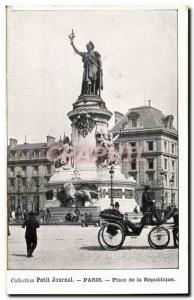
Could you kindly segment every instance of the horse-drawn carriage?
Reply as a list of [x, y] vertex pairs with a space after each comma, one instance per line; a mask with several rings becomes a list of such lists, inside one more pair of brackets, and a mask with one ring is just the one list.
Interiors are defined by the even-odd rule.
[[151, 212], [146, 212], [141, 219], [140, 223], [134, 223], [129, 220], [125, 219], [123, 215], [118, 211], [114, 209], [106, 209], [100, 213], [100, 216], [104, 221], [98, 233], [98, 240], [101, 247], [106, 250], [113, 250], [111, 251], [117, 250], [121, 248], [125, 240], [126, 236], [135, 237], [139, 236], [144, 228], [147, 226], [152, 226], [152, 228], [149, 232], [148, 237], [148, 241], [150, 246], [155, 249], [163, 249], [167, 247], [169, 243], [170, 239], [170, 234], [169, 230], [171, 227], [174, 231], [173, 236], [174, 238], [174, 232], [178, 244], [178, 230], [177, 226], [173, 223], [174, 224], [170, 223], [166, 226], [172, 225], [167, 228], [164, 224], [167, 219], [165, 218], [158, 223], [157, 221], [154, 221]]

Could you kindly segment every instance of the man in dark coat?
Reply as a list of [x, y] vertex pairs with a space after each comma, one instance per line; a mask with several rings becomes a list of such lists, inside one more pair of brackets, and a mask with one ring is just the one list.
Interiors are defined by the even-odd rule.
[[26, 227], [25, 237], [26, 241], [27, 251], [27, 256], [30, 257], [31, 257], [33, 252], [35, 249], [37, 245], [37, 234], [36, 229], [39, 228], [40, 225], [35, 216], [35, 214], [34, 212], [30, 212], [29, 214], [29, 218], [26, 220], [24, 222], [22, 226], [24, 228]]
[[174, 227], [172, 231], [173, 235], [174, 247], [178, 247], [179, 243], [179, 211], [175, 206], [172, 213], [172, 215], [174, 223]]
[[141, 221], [139, 222], [141, 223], [134, 223], [129, 220], [127, 215], [124, 216], [124, 215], [120, 213], [119, 209], [120, 205], [119, 202], [115, 202], [114, 209], [115, 210], [120, 214], [116, 214], [119, 216], [124, 217], [124, 219], [122, 221], [123, 224], [127, 226], [127, 228], [131, 231], [136, 234], [139, 234], [142, 230], [145, 224], [145, 217], [142, 217]]
[[144, 213], [149, 210], [151, 211], [152, 215], [156, 217], [158, 223], [159, 221], [160, 223], [160, 217], [159, 213], [155, 207], [154, 202], [151, 198], [150, 193], [150, 187], [146, 185], [144, 189], [144, 191], [142, 195], [142, 203], [143, 213]]

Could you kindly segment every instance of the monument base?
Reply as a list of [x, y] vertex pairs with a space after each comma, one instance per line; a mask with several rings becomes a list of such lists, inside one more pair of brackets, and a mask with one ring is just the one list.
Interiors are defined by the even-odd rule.
[[[64, 184], [71, 183], [73, 184], [76, 190], [87, 190], [90, 192], [93, 199], [94, 205], [100, 207], [101, 210], [108, 208], [110, 208], [111, 202], [111, 183], [110, 179], [109, 168], [105, 169], [84, 169], [80, 170], [76, 169], [69, 169], [59, 168], [50, 179], [47, 188], [52, 189], [54, 194], [53, 199], [47, 200], [46, 207], [55, 207], [60, 206], [60, 202], [57, 199], [57, 192], [62, 188]], [[134, 192], [136, 184], [136, 181], [131, 177], [127, 179], [124, 176], [120, 171], [119, 166], [114, 168], [113, 186], [112, 190], [114, 203], [119, 201], [120, 207], [120, 211], [124, 213], [133, 212], [133, 210], [137, 204], [134, 198], [135, 193]], [[98, 195], [98, 197], [93, 197], [94, 194]], [[90, 202], [88, 206], [91, 206]]]

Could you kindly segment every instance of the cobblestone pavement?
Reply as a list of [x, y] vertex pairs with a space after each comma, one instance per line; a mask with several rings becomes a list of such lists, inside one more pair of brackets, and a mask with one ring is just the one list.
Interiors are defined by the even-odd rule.
[[172, 248], [172, 231], [171, 234], [171, 239], [167, 249], [157, 250], [150, 248], [147, 240], [147, 236], [150, 229], [147, 228], [142, 231], [141, 236], [134, 239], [127, 237], [121, 249], [116, 251], [103, 251], [98, 243], [97, 235], [100, 227], [98, 227], [61, 226], [41, 226], [38, 230], [38, 244], [33, 257], [29, 258], [26, 255], [26, 248], [24, 235], [26, 231], [20, 226], [10, 226], [10, 230], [11, 234], [8, 238], [8, 269], [93, 269], [130, 269], [153, 268], [178, 268], [178, 249]]

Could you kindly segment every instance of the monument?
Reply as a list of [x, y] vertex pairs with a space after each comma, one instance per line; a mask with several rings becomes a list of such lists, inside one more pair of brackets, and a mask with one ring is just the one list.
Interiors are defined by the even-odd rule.
[[[53, 196], [52, 200], [47, 201], [47, 206], [65, 206], [64, 202], [68, 206], [74, 205], [79, 206], [97, 206], [101, 209], [108, 208], [116, 201], [120, 202], [121, 211], [129, 212], [133, 210], [136, 205], [134, 198], [134, 191], [136, 183], [133, 177], [126, 179], [120, 170], [120, 158], [118, 152], [115, 150], [112, 135], [108, 133], [108, 122], [113, 114], [107, 109], [106, 105], [101, 96], [101, 92], [103, 89], [103, 73], [101, 55], [95, 50], [93, 42], [88, 42], [86, 46], [87, 51], [83, 52], [79, 51], [74, 44], [75, 35], [73, 31], [69, 36], [70, 42], [72, 47], [77, 54], [81, 56], [83, 64], [83, 72], [80, 97], [73, 103], [73, 108], [67, 114], [71, 122], [72, 130], [71, 140], [67, 137], [65, 137], [63, 145], [58, 154], [55, 160], [55, 173], [49, 180], [48, 188], [53, 190]], [[71, 189], [78, 192], [76, 195], [86, 195], [85, 201], [80, 201], [79, 196], [68, 196]], [[110, 200], [111, 196], [114, 199], [112, 204]], [[63, 201], [65, 196], [69, 201]], [[111, 179], [110, 173], [115, 175]]]

